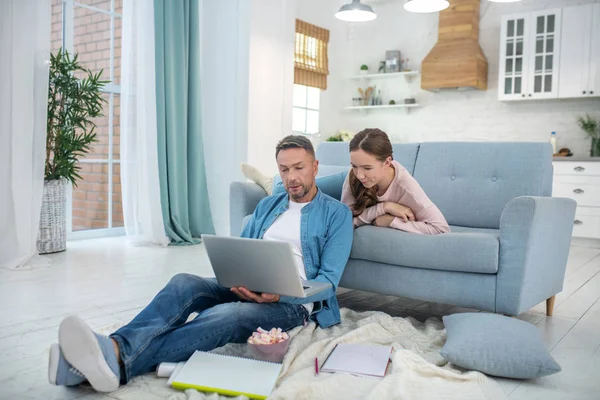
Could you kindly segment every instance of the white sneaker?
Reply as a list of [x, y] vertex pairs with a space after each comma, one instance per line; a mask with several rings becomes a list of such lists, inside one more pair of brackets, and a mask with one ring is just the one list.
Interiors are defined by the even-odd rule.
[[112, 342], [109, 338], [94, 333], [90, 327], [80, 318], [76, 316], [69, 316], [62, 321], [59, 328], [59, 342], [62, 353], [68, 362], [85, 376], [95, 390], [102, 392], [111, 392], [118, 389], [120, 381], [120, 370], [118, 362]]

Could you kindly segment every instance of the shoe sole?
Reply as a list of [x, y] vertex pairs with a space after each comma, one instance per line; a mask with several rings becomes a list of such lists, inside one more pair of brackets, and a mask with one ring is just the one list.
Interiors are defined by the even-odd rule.
[[58, 372], [58, 368], [60, 353], [60, 349], [58, 344], [53, 343], [50, 348], [49, 356], [48, 377], [50, 384], [56, 385], [57, 376]]
[[76, 316], [69, 316], [62, 321], [59, 328], [59, 339], [60, 347], [66, 360], [83, 374], [95, 390], [101, 392], [112, 392], [119, 388], [119, 379], [113, 372], [105, 359], [95, 334], [83, 320]]

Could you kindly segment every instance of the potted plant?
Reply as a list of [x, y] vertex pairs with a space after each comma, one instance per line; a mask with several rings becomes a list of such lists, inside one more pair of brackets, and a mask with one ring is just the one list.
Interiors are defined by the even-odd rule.
[[361, 65], [360, 70], [360, 74], [364, 75], [368, 74], [368, 66], [366, 64], [362, 64], [364, 65]]
[[355, 134], [349, 131], [341, 130], [326, 139], [326, 141], [331, 142], [346, 142], [351, 140], [354, 135]]
[[[69, 182], [77, 187], [77, 180], [82, 179], [79, 173], [78, 159], [91, 151], [91, 145], [97, 141], [93, 119], [102, 116], [103, 103], [107, 101], [101, 97], [101, 90], [108, 81], [100, 80], [102, 71], [95, 74], [80, 65], [77, 53], [72, 57], [60, 48], [55, 55], [50, 54], [46, 150], [45, 173], [42, 204], [37, 243], [37, 247], [40, 254], [62, 251], [66, 250], [66, 187]], [[83, 73], [83, 78], [75, 77], [76, 72]]]
[[591, 141], [590, 157], [600, 157], [600, 120], [595, 119], [589, 115], [584, 116], [586, 117], [578, 117], [578, 123], [579, 127], [591, 137]]

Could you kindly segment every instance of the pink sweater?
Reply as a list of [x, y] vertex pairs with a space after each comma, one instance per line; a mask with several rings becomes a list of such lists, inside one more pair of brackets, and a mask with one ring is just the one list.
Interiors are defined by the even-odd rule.
[[[415, 221], [405, 222], [397, 216], [389, 227], [407, 232], [426, 234], [437, 234], [451, 232], [448, 224], [441, 212], [429, 198], [419, 184], [399, 162], [391, 161], [395, 172], [395, 176], [386, 192], [382, 196], [378, 196], [378, 203], [365, 209], [358, 217], [353, 218], [355, 228], [363, 225], [372, 224], [377, 217], [385, 214], [384, 207], [385, 202], [397, 203], [410, 208], [415, 216]], [[341, 201], [352, 209], [355, 201], [349, 186], [349, 177], [347, 177], [343, 186]]]

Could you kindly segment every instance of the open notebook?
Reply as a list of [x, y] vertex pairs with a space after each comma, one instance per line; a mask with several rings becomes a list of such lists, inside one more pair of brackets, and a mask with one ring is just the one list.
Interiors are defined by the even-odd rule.
[[321, 368], [321, 372], [343, 372], [358, 375], [366, 376], [383, 377], [386, 372], [391, 353], [393, 349], [392, 346], [370, 345], [350, 343], [339, 343], [334, 349]]
[[187, 389], [192, 388], [205, 392], [214, 392], [225, 395], [232, 396], [244, 395], [254, 399], [265, 399], [272, 392], [281, 369], [282, 364], [267, 362], [256, 360], [196, 351], [171, 381], [172, 387], [178, 389]]

